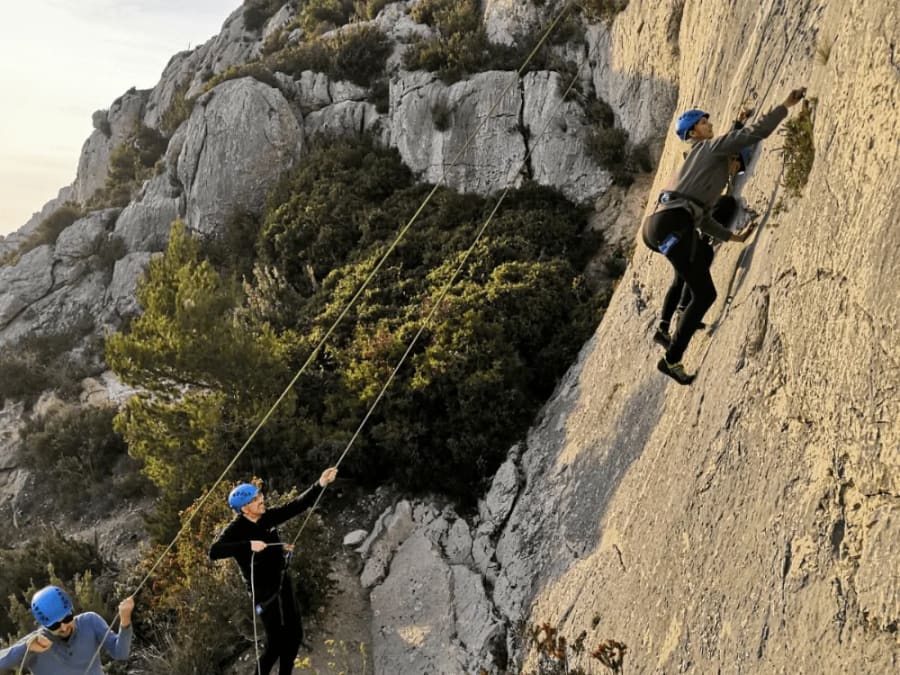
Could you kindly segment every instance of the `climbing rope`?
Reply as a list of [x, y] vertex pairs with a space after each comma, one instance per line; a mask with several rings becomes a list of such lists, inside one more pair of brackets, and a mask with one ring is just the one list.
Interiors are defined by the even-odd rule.
[[[401, 229], [359, 288], [317, 344], [301, 367], [266, 413], [231, 460], [192, 510], [185, 522], [130, 595], [136, 596], [142, 589], [171, 551], [210, 497], [215, 489], [225, 478], [301, 377], [314, 360], [321, 349], [346, 316], [422, 212], [440, 187], [446, 180], [448, 169], [456, 165], [503, 100], [506, 95], [519, 80], [533, 58], [544, 44], [551, 33], [574, 4], [574, 0], [568, 0], [563, 8], [549, 25], [517, 71], [517, 77], [506, 86], [449, 164], [445, 165], [441, 177], [406, 224]], [[108, 627], [83, 675], [87, 675], [100, 653], [103, 643], [118, 621], [117, 616]], [[349, 445], [340, 459], [346, 456]]]
[[251, 606], [253, 629], [255, 657], [257, 666], [256, 667], [257, 673], [261, 672], [259, 648], [259, 641], [257, 627], [257, 620], [256, 618], [259, 613], [257, 610], [255, 586], [255, 577], [254, 573], [255, 559], [256, 552], [254, 550], [251, 555], [250, 570], [251, 594]]

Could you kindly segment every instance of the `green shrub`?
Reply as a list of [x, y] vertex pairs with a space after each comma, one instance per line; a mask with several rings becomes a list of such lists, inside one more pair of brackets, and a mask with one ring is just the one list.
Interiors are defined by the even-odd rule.
[[807, 182], [815, 159], [813, 116], [817, 99], [803, 100], [800, 112], [785, 123], [784, 158], [785, 166], [784, 177], [782, 181], [787, 197], [800, 198]]
[[298, 23], [303, 30], [306, 37], [311, 38], [344, 25], [348, 23], [354, 11], [354, 5], [353, 0], [306, 0], [300, 10], [298, 17]]
[[291, 46], [266, 58], [264, 62], [271, 69], [296, 77], [306, 70], [325, 73], [334, 80], [348, 80], [362, 86], [368, 87], [383, 75], [387, 59], [392, 49], [390, 40], [379, 28], [368, 25], [362, 25], [344, 30], [328, 39], [303, 42]]
[[396, 0], [355, 0], [354, 5], [354, 14], [360, 19], [364, 21], [375, 19], [384, 7]]
[[[168, 107], [162, 114], [160, 120], [160, 131], [166, 138], [170, 138], [181, 124], [189, 118], [195, 104], [196, 99], [192, 98], [187, 98], [186, 94], [190, 87], [190, 78], [187, 78], [178, 85], [174, 91], [172, 99]], [[210, 72], [210, 79], [213, 74]]]
[[275, 76], [274, 72], [259, 62], [251, 62], [243, 64], [230, 66], [226, 70], [211, 78], [204, 86], [203, 92], [206, 92], [218, 85], [229, 80], [240, 79], [246, 77], [251, 77], [273, 88], [281, 89], [281, 85]]
[[70, 353], [94, 330], [93, 321], [87, 316], [72, 329], [65, 333], [27, 336], [12, 344], [0, 348], [0, 401], [22, 401], [29, 409], [42, 393], [49, 390], [55, 390], [64, 398], [74, 398], [80, 390], [80, 380], [92, 374], [89, 362], [92, 355], [83, 355], [77, 359]]
[[607, 169], [621, 168], [626, 159], [626, 146], [628, 138], [627, 132], [619, 128], [611, 127], [612, 128], [595, 127], [591, 132], [588, 141], [588, 150], [592, 157], [603, 167]]
[[284, 3], [284, 0], [245, 0], [243, 7], [243, 19], [245, 28], [250, 31], [255, 31], [260, 30], [271, 17], [274, 16]]
[[582, 0], [580, 7], [585, 16], [588, 20], [593, 22], [602, 21], [611, 23], [617, 14], [627, 8], [628, 4], [628, 0]]
[[451, 112], [446, 102], [442, 100], [440, 100], [433, 105], [431, 111], [432, 119], [435, 129], [442, 132], [447, 130], [450, 128], [451, 116]]
[[[96, 544], [81, 542], [67, 537], [55, 530], [47, 530], [18, 548], [0, 550], [0, 569], [4, 570], [0, 578], [0, 605], [5, 611], [0, 611], [0, 635], [17, 635], [33, 630], [35, 623], [27, 607], [35, 590], [51, 583], [57, 583], [70, 592], [73, 602], [97, 596], [91, 589], [84, 586], [88, 574], [95, 576], [105, 571], [107, 567], [99, 552]], [[104, 602], [99, 607], [92, 603], [86, 606], [78, 601], [78, 611], [97, 611], [109, 615]], [[75, 592], [79, 584], [83, 592]]]
[[[58, 410], [41, 417], [31, 419], [22, 430], [22, 443], [19, 456], [23, 466], [41, 475], [42, 484], [51, 498], [52, 507], [76, 516], [83, 514], [89, 509], [104, 510], [119, 501], [145, 493], [138, 475], [138, 466], [127, 456], [125, 443], [121, 436], [114, 432], [112, 423], [117, 411], [112, 407], [78, 407]], [[70, 487], [84, 481], [102, 487], [91, 500], [84, 500], [82, 494]]]
[[141, 124], [133, 133], [110, 153], [108, 171], [104, 187], [96, 192], [88, 201], [88, 208], [95, 210], [111, 207], [125, 207], [131, 200], [133, 195], [143, 182], [153, 175], [158, 161], [164, 154], [168, 142], [160, 132]]
[[[130, 399], [118, 422], [133, 455], [144, 461], [144, 471], [160, 489], [160, 531], [173, 530], [174, 516], [228, 458], [345, 307], [401, 227], [419, 207], [431, 186], [417, 185], [397, 153], [366, 140], [311, 147], [307, 161], [272, 190], [258, 239], [254, 279], [244, 282], [244, 297], [205, 290], [217, 277], [173, 235], [166, 257], [154, 266], [138, 294], [145, 312], [128, 333], [109, 337], [106, 359], [125, 381], [154, 393]], [[597, 249], [600, 238], [587, 230], [587, 213], [549, 189], [530, 185], [511, 193], [424, 336], [347, 457], [347, 471], [369, 485], [392, 479], [412, 490], [438, 490], [466, 500], [477, 494], [532, 418], [595, 325], [604, 299], [593, 296], [579, 272]], [[440, 188], [365, 292], [359, 298], [254, 442], [253, 471], [300, 485], [342, 449], [488, 213], [493, 202]], [[201, 299], [215, 307], [197, 307]], [[195, 304], [185, 312], [186, 297]]]
[[201, 253], [216, 269], [220, 270], [226, 275], [232, 274], [237, 278], [250, 277], [256, 260], [255, 247], [261, 225], [259, 217], [255, 214], [247, 211], [238, 210], [229, 214], [225, 220], [225, 225], [220, 234], [212, 235], [201, 242]]
[[42, 221], [34, 231], [24, 240], [20, 244], [16, 250], [11, 251], [0, 257], [0, 266], [17, 264], [23, 255], [42, 245], [49, 244], [55, 244], [61, 232], [83, 216], [85, 211], [76, 203], [67, 202]]

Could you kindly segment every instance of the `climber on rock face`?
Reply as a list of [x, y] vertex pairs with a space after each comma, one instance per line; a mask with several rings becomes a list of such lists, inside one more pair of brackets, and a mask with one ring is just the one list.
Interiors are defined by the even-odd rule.
[[[725, 189], [725, 193], [718, 197], [709, 212], [713, 220], [729, 229], [733, 229], [733, 222], [740, 208], [738, 200], [732, 195], [736, 177], [746, 172], [754, 147], [746, 147], [736, 154], [730, 156], [728, 166], [729, 179]], [[691, 290], [679, 275], [673, 283], [681, 287], [672, 289], [673, 297], [680, 294], [680, 298], [676, 309], [671, 302], [664, 306], [660, 318], [659, 325], [653, 337], [653, 341], [667, 349], [671, 343], [670, 324], [677, 324], [676, 317], [682, 318], [692, 298]], [[754, 111], [744, 105], [736, 116], [730, 131], [734, 132], [743, 128], [746, 121]], [[714, 248], [721, 242], [705, 234], [699, 234], [705, 242]], [[698, 262], [706, 262], [707, 266], [711, 266], [713, 250], [711, 248], [706, 259]], [[705, 328], [705, 324], [701, 322], [698, 326], [698, 330]], [[689, 153], [685, 151], [684, 158], [686, 159]]]
[[[715, 300], [717, 294], [708, 268], [712, 258], [712, 247], [698, 236], [697, 229], [719, 240], [745, 242], [754, 228], [752, 223], [738, 233], [732, 232], [712, 218], [711, 208], [720, 196], [730, 177], [730, 166], [734, 155], [768, 137], [787, 116], [789, 108], [799, 102], [805, 95], [805, 87], [792, 90], [782, 105], [777, 106], [752, 125], [715, 138], [708, 113], [698, 109], [689, 109], [677, 119], [676, 134], [692, 146], [670, 187], [660, 193], [654, 213], [644, 221], [641, 234], [645, 244], [654, 251], [663, 254], [674, 268], [674, 279], [665, 297], [662, 317], [671, 317], [685, 286], [690, 289], [690, 301], [668, 343], [666, 354], [657, 364], [659, 370], [680, 384], [690, 384], [696, 376], [687, 373], [680, 360], [706, 312]], [[661, 326], [657, 332], [667, 338], [666, 326]]]
[[236, 512], [236, 516], [211, 546], [208, 554], [212, 560], [235, 557], [252, 597], [255, 610], [262, 620], [266, 634], [266, 648], [258, 664], [258, 673], [268, 675], [275, 663], [280, 662], [279, 675], [290, 675], [302, 641], [303, 631], [300, 616], [295, 603], [291, 581], [286, 569], [287, 559], [294, 547], [281, 541], [276, 526], [301, 513], [313, 505], [320, 492], [337, 478], [337, 468], [333, 467], [325, 470], [315, 484], [291, 502], [279, 507], [267, 509], [263, 495], [255, 485], [247, 483], [236, 486], [230, 495], [227, 503]]

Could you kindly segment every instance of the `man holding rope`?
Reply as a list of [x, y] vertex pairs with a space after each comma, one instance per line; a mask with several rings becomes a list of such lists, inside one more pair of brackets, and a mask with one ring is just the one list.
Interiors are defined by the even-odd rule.
[[112, 659], [123, 660], [128, 658], [133, 634], [131, 618], [134, 607], [134, 597], [128, 597], [119, 604], [120, 627], [117, 634], [111, 634], [104, 619], [93, 611], [75, 615], [71, 601], [66, 593], [58, 587], [50, 585], [34, 593], [31, 603], [32, 614], [40, 625], [39, 630], [10, 647], [0, 651], [0, 671], [9, 670], [16, 672], [28, 671], [34, 675], [102, 675], [100, 661], [96, 657], [100, 643]]
[[228, 504], [237, 514], [212, 545], [208, 553], [212, 560], [234, 557], [237, 562], [253, 599], [254, 610], [262, 619], [266, 634], [266, 648], [258, 663], [258, 675], [268, 675], [275, 663], [280, 661], [279, 675], [291, 675], [303, 634], [301, 619], [295, 603], [292, 585], [287, 570], [287, 559], [292, 553], [294, 547], [281, 541], [276, 527], [312, 506], [323, 489], [335, 480], [338, 468], [332, 466], [323, 472], [317, 482], [298, 497], [284, 506], [267, 510], [264, 497], [257, 486], [247, 483], [238, 485], [230, 494]]

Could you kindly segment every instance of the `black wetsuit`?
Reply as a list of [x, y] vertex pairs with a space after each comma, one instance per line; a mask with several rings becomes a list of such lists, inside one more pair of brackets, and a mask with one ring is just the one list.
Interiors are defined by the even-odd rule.
[[210, 548], [209, 555], [212, 560], [234, 557], [250, 590], [251, 590], [251, 564], [252, 560], [254, 598], [264, 625], [266, 634], [266, 648], [260, 659], [260, 675], [267, 675], [276, 662], [280, 660], [279, 675], [290, 675], [302, 640], [303, 632], [300, 616], [296, 606], [289, 574], [282, 574], [285, 564], [282, 546], [270, 546], [252, 557], [251, 540], [260, 540], [272, 545], [281, 542], [276, 526], [301, 513], [312, 505], [322, 488], [317, 483], [296, 499], [283, 506], [269, 509], [255, 522], [240, 514], [226, 527]]

